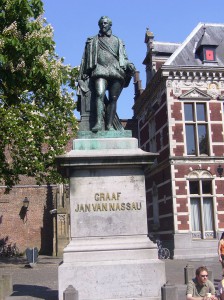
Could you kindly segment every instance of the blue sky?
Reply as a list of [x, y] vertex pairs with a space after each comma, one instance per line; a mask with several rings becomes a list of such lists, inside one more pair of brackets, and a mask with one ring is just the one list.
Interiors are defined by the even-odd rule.
[[[136, 1], [132, 0], [115, 0], [111, 1], [99, 0], [65, 0], [63, 1], [43, 0], [45, 12], [45, 16], [54, 29], [54, 39], [56, 43], [56, 52], [61, 56], [65, 57], [65, 63], [77, 67], [80, 63], [86, 39], [98, 33], [98, 21], [101, 16], [106, 15], [112, 19], [113, 24], [112, 28], [113, 34], [121, 38], [125, 43], [129, 60], [135, 64], [137, 70], [139, 70], [143, 88], [145, 88], [145, 67], [142, 63], [146, 54], [146, 45], [144, 41], [145, 34], [147, 26], [154, 34], [155, 40], [166, 42], [183, 42], [199, 22], [210, 23], [224, 23], [224, 0], [190, 0], [186, 1], [178, 0], [140, 0]], [[132, 118], [132, 110], [134, 93], [133, 80], [128, 88], [124, 89], [118, 101], [118, 114], [121, 119]]]

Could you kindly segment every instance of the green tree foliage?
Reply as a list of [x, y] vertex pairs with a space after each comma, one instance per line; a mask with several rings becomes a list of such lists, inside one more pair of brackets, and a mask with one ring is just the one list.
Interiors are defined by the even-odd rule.
[[63, 59], [58, 57], [55, 52], [55, 44], [53, 40], [53, 29], [43, 17], [43, 4], [41, 0], [0, 0], [0, 181], [6, 185], [9, 189], [19, 181], [20, 175], [34, 176], [38, 184], [45, 182], [57, 182], [60, 178], [54, 164], [54, 158], [65, 151], [65, 147], [71, 137], [71, 133], [75, 134], [77, 130], [77, 122], [74, 116], [75, 105], [71, 88], [76, 88], [74, 83], [78, 72], [77, 68], [73, 68], [63, 64]]

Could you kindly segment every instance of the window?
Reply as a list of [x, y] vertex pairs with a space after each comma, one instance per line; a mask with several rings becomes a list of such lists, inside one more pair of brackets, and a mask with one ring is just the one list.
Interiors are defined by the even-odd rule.
[[205, 49], [205, 60], [208, 61], [214, 61], [215, 60], [215, 56], [214, 49]]
[[200, 44], [200, 45], [196, 51], [196, 57], [200, 59], [202, 62], [203, 63], [208, 63], [212, 62], [213, 63], [217, 63], [216, 58], [216, 49], [218, 45], [204, 45]]
[[152, 119], [149, 123], [149, 151], [152, 152], [157, 152], [156, 141], [156, 126], [155, 119]]
[[154, 182], [153, 185], [152, 191], [153, 205], [153, 219], [154, 227], [157, 228], [155, 227], [159, 228], [160, 224], [159, 217], [159, 213], [158, 196], [158, 192], [157, 187]]
[[215, 237], [214, 226], [213, 200], [212, 193], [212, 180], [196, 180], [194, 181], [189, 181], [190, 202], [191, 210], [191, 224], [192, 234], [193, 238], [197, 238], [206, 239]]
[[206, 109], [206, 104], [204, 103], [185, 103], [184, 105], [185, 123], [186, 137], [186, 141], [187, 155], [209, 155], [208, 136], [208, 129]]
[[216, 60], [216, 46], [203, 46], [203, 50], [202, 48], [203, 54], [203, 61], [206, 62], [215, 62]]

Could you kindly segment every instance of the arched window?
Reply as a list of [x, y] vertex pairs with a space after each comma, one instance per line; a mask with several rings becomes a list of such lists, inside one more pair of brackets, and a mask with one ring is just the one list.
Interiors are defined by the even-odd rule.
[[213, 179], [212, 174], [205, 170], [197, 170], [191, 172], [188, 177], [189, 183], [188, 187], [189, 187], [190, 212], [191, 225], [192, 237], [202, 239], [215, 238], [214, 219], [213, 191], [212, 181]]

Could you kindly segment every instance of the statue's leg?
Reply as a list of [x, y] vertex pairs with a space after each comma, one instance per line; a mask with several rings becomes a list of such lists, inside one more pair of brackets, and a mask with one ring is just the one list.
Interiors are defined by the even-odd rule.
[[104, 112], [104, 98], [107, 86], [107, 82], [106, 80], [102, 78], [99, 78], [95, 80], [95, 88], [94, 93], [95, 91], [96, 112], [96, 123], [94, 127], [92, 129], [93, 132], [101, 131], [103, 129], [102, 124], [102, 120]]
[[115, 117], [117, 106], [117, 101], [120, 94], [123, 88], [123, 84], [121, 81], [117, 80], [112, 80], [114, 81], [110, 82], [108, 90], [109, 92], [109, 97], [108, 112], [107, 123], [107, 127], [106, 125], [107, 130], [113, 130], [113, 121]]

